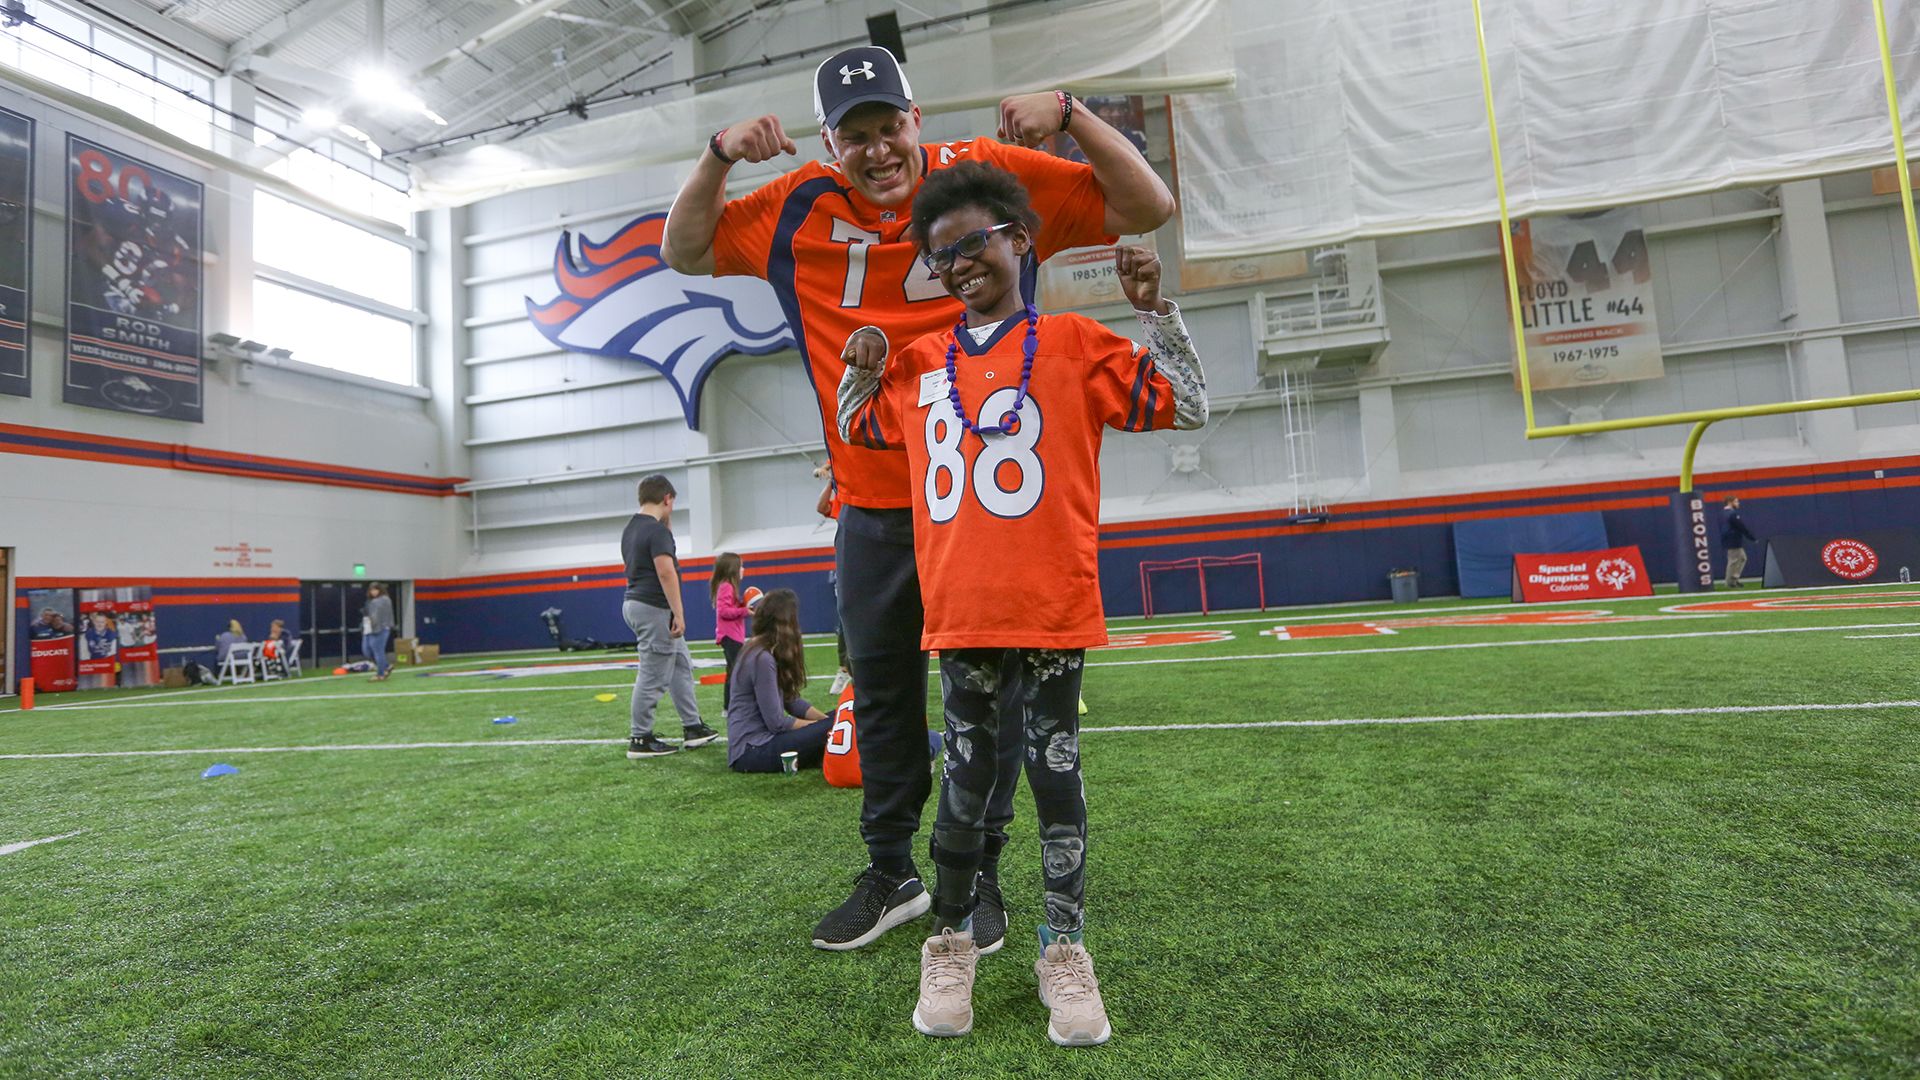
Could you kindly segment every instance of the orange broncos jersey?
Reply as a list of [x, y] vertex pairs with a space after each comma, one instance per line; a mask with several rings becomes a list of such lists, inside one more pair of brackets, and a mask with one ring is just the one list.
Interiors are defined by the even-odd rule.
[[[840, 499], [846, 504], [868, 508], [903, 508], [911, 505], [904, 458], [845, 445], [836, 431], [837, 388], [845, 367], [841, 357], [848, 335], [869, 324], [886, 332], [893, 350], [955, 323], [963, 310], [920, 258], [917, 245], [905, 238], [911, 202], [885, 209], [870, 204], [846, 183], [836, 166], [811, 162], [726, 205], [713, 245], [717, 276], [760, 276], [775, 287], [816, 391]], [[981, 138], [920, 146], [924, 174], [970, 158], [1011, 171], [1026, 186], [1041, 223], [1036, 252], [1042, 261], [1061, 249], [1114, 242], [1104, 227], [1105, 203], [1090, 167], [1036, 151]]]
[[925, 609], [923, 649], [1003, 647], [1086, 648], [1107, 643], [1098, 576], [1099, 453], [1105, 427], [1135, 432], [1173, 427], [1173, 391], [1147, 351], [1083, 315], [1042, 315], [1028, 396], [1011, 434], [980, 436], [964, 432], [951, 403], [945, 373], [947, 347], [958, 340], [955, 364], [960, 401], [976, 425], [995, 426], [1016, 398], [1023, 365], [1024, 315], [1005, 320], [983, 344], [952, 330], [918, 339], [888, 361], [878, 391], [854, 414], [848, 426], [856, 444], [905, 452], [915, 514], [915, 550]]
[[835, 787], [854, 788], [862, 787], [862, 775], [855, 731], [853, 706], [854, 688], [850, 683], [843, 690], [831, 719], [832, 725], [823, 760], [823, 776], [828, 784]]

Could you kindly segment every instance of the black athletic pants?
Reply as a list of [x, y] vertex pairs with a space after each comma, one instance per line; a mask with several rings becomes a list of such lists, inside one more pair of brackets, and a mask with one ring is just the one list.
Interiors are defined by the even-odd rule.
[[[920, 647], [924, 614], [914, 556], [912, 510], [876, 510], [843, 505], [835, 540], [839, 617], [847, 640], [855, 691], [854, 712], [863, 786], [861, 832], [873, 863], [884, 870], [911, 862], [914, 835], [933, 784], [928, 760], [927, 655]], [[1023, 752], [1020, 740], [1006, 740], [999, 756], [1001, 783], [996, 783], [985, 816], [984, 865], [993, 867], [1006, 842]]]
[[1015, 781], [998, 766], [1010, 745], [1023, 760], [1042, 839], [1044, 907], [1049, 928], [1066, 934], [1082, 929], [1087, 818], [1078, 747], [1078, 704], [1085, 650], [1007, 649], [943, 650], [940, 665], [944, 701], [945, 765], [933, 841], [935, 926], [957, 928], [972, 914], [976, 900], [975, 884], [984, 849], [983, 812]]

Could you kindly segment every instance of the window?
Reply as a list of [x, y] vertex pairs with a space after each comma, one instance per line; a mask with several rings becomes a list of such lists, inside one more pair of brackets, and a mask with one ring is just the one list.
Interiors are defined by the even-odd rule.
[[72, 15], [42, 3], [35, 12], [36, 24], [27, 24], [0, 35], [0, 62], [62, 86], [75, 89], [199, 146], [212, 147], [215, 133], [227, 127], [227, 118], [211, 107], [213, 80], [159, 56], [150, 49], [92, 25]]
[[411, 209], [406, 192], [410, 180], [404, 170], [382, 161], [361, 145], [327, 134], [310, 137], [304, 146], [293, 146], [286, 137], [299, 127], [292, 117], [266, 105], [256, 109], [255, 144], [286, 152], [266, 166], [266, 171], [322, 196], [335, 203], [402, 226], [410, 223]]
[[390, 307], [410, 308], [414, 306], [413, 254], [409, 247], [259, 190], [254, 197], [254, 248], [256, 262], [377, 301]]
[[416, 384], [414, 324], [402, 314], [415, 311], [415, 254], [409, 246], [262, 191], [254, 192], [254, 254], [258, 269], [254, 284], [254, 338], [292, 351], [294, 360], [406, 385]]
[[262, 278], [254, 279], [254, 336], [270, 345], [291, 349], [294, 360], [404, 385], [416, 384], [413, 324], [407, 322], [302, 291]]

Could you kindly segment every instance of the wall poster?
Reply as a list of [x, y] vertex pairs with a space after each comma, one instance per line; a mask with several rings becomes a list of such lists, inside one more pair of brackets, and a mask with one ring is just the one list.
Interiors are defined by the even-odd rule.
[[70, 134], [67, 142], [68, 318], [64, 400], [68, 403], [194, 422], [203, 420], [202, 323], [201, 319], [204, 186]]
[[0, 393], [21, 396], [30, 395], [31, 243], [33, 209], [32, 154], [35, 123], [31, 118], [0, 108]]

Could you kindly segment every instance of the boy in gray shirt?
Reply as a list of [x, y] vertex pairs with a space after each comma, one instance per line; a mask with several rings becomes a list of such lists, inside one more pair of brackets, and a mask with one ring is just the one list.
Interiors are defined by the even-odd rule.
[[638, 489], [640, 507], [622, 533], [622, 552], [628, 584], [622, 607], [623, 618], [636, 637], [639, 665], [631, 706], [631, 728], [627, 758], [636, 759], [666, 755], [678, 749], [653, 735], [654, 713], [662, 694], [669, 694], [683, 724], [683, 747], [694, 748], [714, 741], [720, 734], [702, 723], [695, 697], [690, 651], [685, 640], [685, 620], [675, 544], [669, 524], [676, 491], [665, 475], [653, 474], [641, 479]]

